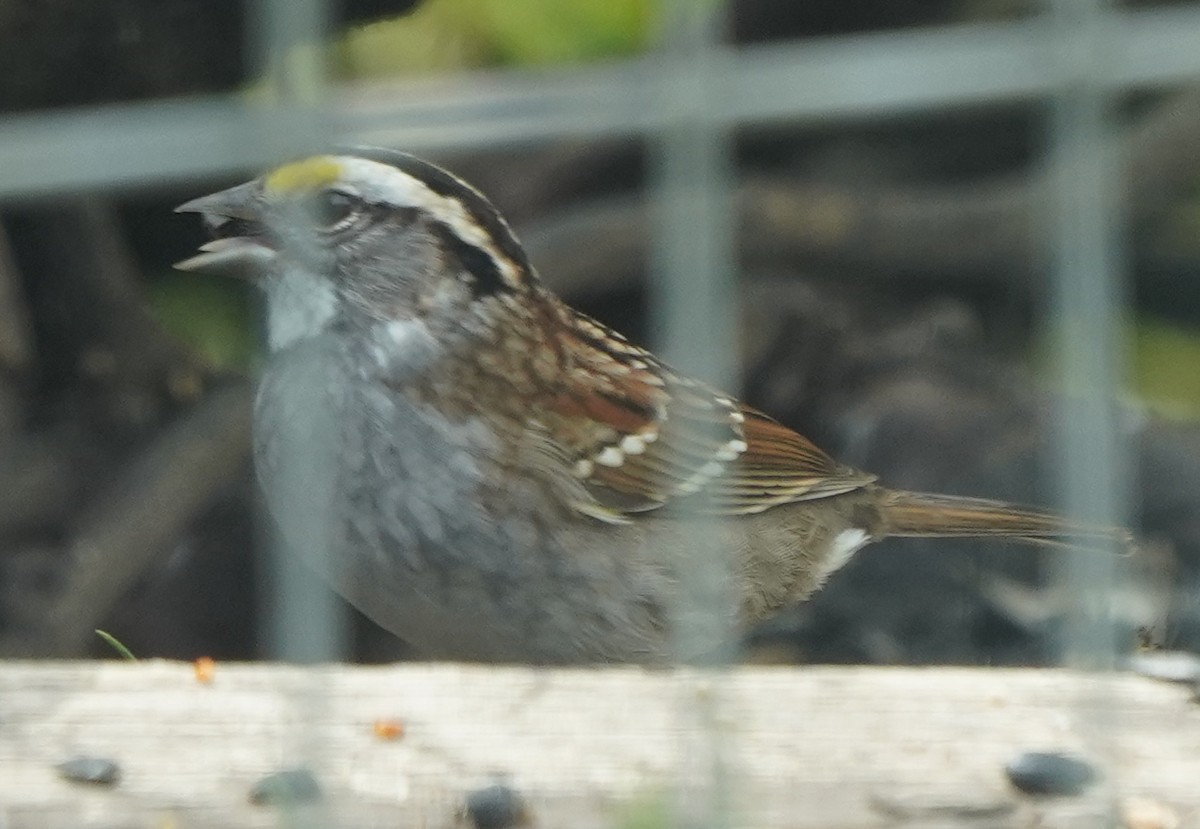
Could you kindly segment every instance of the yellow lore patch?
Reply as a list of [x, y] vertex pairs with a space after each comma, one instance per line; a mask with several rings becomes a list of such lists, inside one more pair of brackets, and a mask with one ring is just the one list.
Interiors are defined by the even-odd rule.
[[342, 165], [332, 156], [315, 156], [310, 158], [280, 166], [264, 177], [264, 189], [268, 192], [286, 194], [318, 189], [340, 180], [342, 173]]

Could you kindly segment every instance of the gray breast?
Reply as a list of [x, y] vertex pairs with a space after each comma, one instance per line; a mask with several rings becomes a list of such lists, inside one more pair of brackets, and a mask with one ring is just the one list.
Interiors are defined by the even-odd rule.
[[471, 445], [479, 436], [430, 419], [400, 393], [365, 380], [362, 365], [336, 336], [329, 335], [309, 340], [274, 355], [260, 385], [255, 420], [256, 466], [268, 506], [286, 546], [318, 569], [346, 598], [397, 634], [418, 644], [447, 639], [445, 629], [466, 579], [489, 568], [493, 544], [488, 518], [470, 506], [478, 471], [470, 459]]
[[[494, 438], [478, 418], [451, 422], [405, 393], [403, 367], [391, 366], [388, 384], [381, 383], [364, 358], [332, 334], [306, 341], [274, 356], [260, 386], [255, 422], [256, 465], [269, 507], [286, 545], [319, 569], [335, 589], [375, 621], [432, 656], [538, 662], [567, 662], [648, 658], [646, 632], [658, 628], [660, 608], [637, 591], [645, 581], [635, 570], [636, 556], [615, 558], [595, 546], [591, 519], [551, 532], [523, 507], [497, 514], [482, 507], [479, 489], [486, 459], [495, 452]], [[499, 504], [519, 504], [521, 499], [501, 498]]]

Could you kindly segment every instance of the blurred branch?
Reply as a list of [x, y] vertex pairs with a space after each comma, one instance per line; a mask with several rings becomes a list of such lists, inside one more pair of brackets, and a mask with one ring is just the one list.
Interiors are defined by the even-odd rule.
[[1130, 202], [1133, 219], [1142, 219], [1167, 207], [1177, 199], [1194, 189], [1200, 179], [1200, 86], [1166, 98], [1131, 129], [1125, 148], [1126, 180], [1126, 195]]
[[23, 436], [0, 452], [0, 539], [34, 531], [61, 526], [82, 485], [81, 474], [88, 463], [81, 460], [77, 441], [69, 441], [58, 435], [52, 436]]
[[165, 376], [173, 366], [182, 366], [194, 362], [195, 357], [169, 335], [150, 311], [142, 288], [140, 271], [124, 241], [124, 235], [110, 205], [97, 199], [86, 199], [73, 209], [65, 210], [50, 220], [59, 239], [77, 239], [63, 259], [64, 270], [80, 282], [87, 293], [96, 326], [105, 344], [114, 351], [115, 360], [123, 372], [146, 379]]
[[83, 512], [69, 546], [70, 564], [60, 592], [41, 617], [44, 621], [36, 653], [78, 656], [101, 620], [151, 565], [183, 535], [191, 523], [242, 474], [248, 461], [252, 390], [246, 382], [215, 391], [163, 431], [123, 468]]
[[23, 373], [30, 368], [34, 354], [29, 310], [20, 289], [20, 280], [4, 228], [0, 226], [0, 372]]
[[25, 212], [11, 219], [23, 266], [38, 277], [28, 280], [32, 312], [39, 321], [39, 370], [53, 377], [71, 380], [66, 389], [88, 415], [89, 426], [101, 430], [115, 426], [117, 432], [134, 435], [157, 422], [178, 404], [193, 401], [203, 390], [206, 369], [195, 355], [173, 338], [150, 312], [141, 283], [142, 278], [111, 207], [99, 199], [85, 199], [78, 202]]
[[23, 425], [25, 401], [20, 385], [21, 381], [27, 378], [34, 356], [31, 322], [28, 308], [20, 286], [19, 274], [4, 229], [0, 226], [0, 446], [8, 446]]
[[[753, 176], [744, 179], [736, 193], [739, 251], [745, 265], [820, 264], [859, 273], [941, 273], [991, 284], [1003, 277], [1005, 284], [1033, 290], [1044, 269], [1046, 181], [1039, 167], [1023, 178], [943, 187], [838, 185]], [[557, 289], [576, 296], [630, 286], [639, 280], [649, 254], [650, 206], [640, 198], [624, 196], [596, 202], [530, 229], [525, 235], [534, 262]], [[1126, 131], [1123, 141], [1130, 218], [1136, 222], [1155, 215], [1184, 193], [1200, 177], [1200, 87], [1168, 97]]]

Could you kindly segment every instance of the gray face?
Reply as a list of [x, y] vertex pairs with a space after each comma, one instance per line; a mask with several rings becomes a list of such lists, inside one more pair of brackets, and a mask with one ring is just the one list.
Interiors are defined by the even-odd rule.
[[446, 261], [445, 251], [425, 220], [411, 211], [365, 208], [352, 224], [335, 232], [309, 230], [307, 238], [293, 242], [292, 237], [306, 232], [299, 222], [275, 220], [269, 225], [283, 242], [261, 284], [268, 299], [268, 338], [272, 349], [284, 348], [305, 337], [317, 335], [335, 324], [347, 330], [360, 329], [381, 322], [404, 321], [424, 314], [436, 297], [447, 290], [454, 264]]
[[269, 176], [184, 204], [179, 210], [201, 213], [215, 238], [201, 248], [201, 254], [178, 265], [185, 270], [227, 273], [251, 278], [263, 288], [268, 302], [268, 343], [273, 350], [285, 348], [337, 325], [348, 329], [420, 316], [450, 293], [457, 294], [454, 283], [463, 270], [447, 244], [445, 226], [423, 210], [382, 201], [370, 202], [351, 183], [335, 182], [318, 187], [279, 192], [271, 190]]

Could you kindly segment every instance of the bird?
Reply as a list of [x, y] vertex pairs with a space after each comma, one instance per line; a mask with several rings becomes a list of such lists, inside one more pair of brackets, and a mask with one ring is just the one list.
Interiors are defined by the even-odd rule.
[[[992, 500], [888, 489], [872, 474], [841, 464], [796, 431], [731, 396], [675, 371], [649, 351], [571, 307], [546, 287], [508, 222], [483, 194], [445, 169], [395, 149], [351, 147], [288, 161], [245, 183], [186, 202], [176, 211], [199, 214], [211, 238], [178, 268], [250, 278], [265, 294], [266, 361], [254, 410], [254, 461], [265, 502], [284, 542], [315, 567], [350, 603], [428, 658], [537, 664], [661, 663], [700, 656], [677, 651], [679, 602], [700, 600], [731, 630], [745, 629], [813, 593], [863, 546], [890, 537], [989, 537], [1033, 544], [1091, 543], [1106, 549], [1130, 546], [1127, 530], [1078, 525], [1050, 512]], [[694, 574], [705, 555], [716, 555], [732, 581], [728, 592], [696, 590]]]

